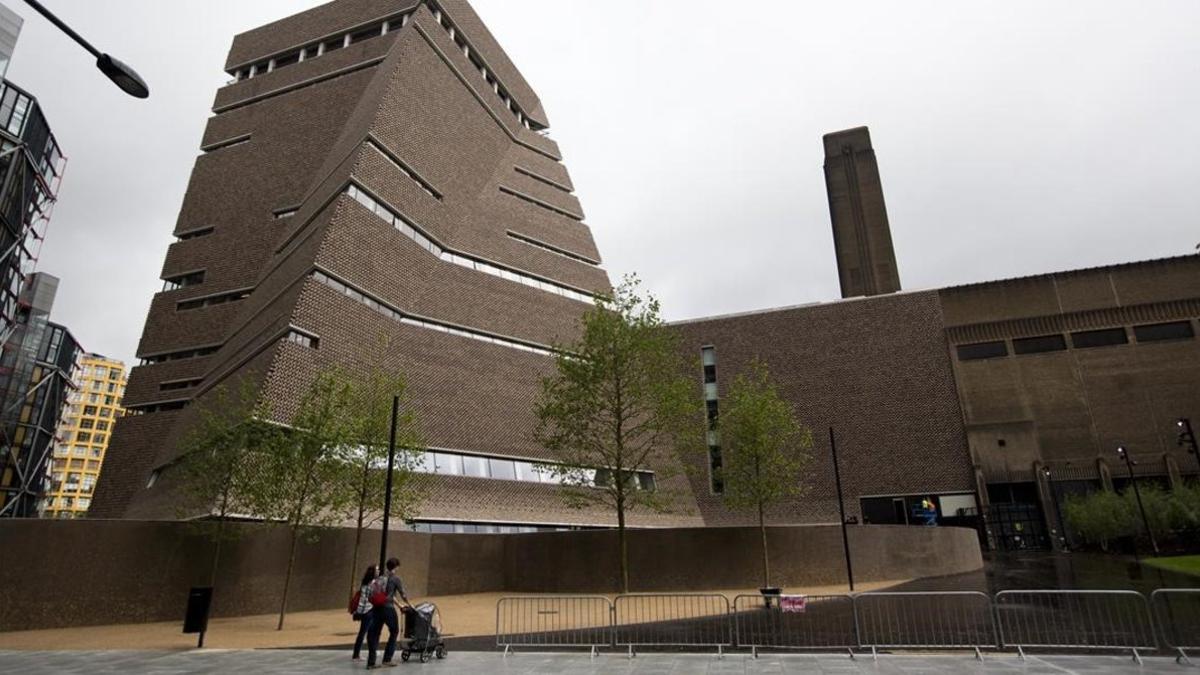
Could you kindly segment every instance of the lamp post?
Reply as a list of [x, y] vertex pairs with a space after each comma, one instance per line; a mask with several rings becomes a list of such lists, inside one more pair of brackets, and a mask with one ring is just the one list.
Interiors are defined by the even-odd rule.
[[26, 3], [97, 58], [96, 64], [98, 69], [102, 72], [121, 89], [130, 95], [139, 98], [147, 98], [149, 94], [148, 86], [142, 78], [129, 66], [109, 55], [101, 52], [92, 45], [36, 0], [25, 0]]
[[383, 574], [387, 557], [387, 544], [390, 521], [390, 514], [392, 498], [397, 425], [399, 402], [399, 396], [394, 396], [393, 400], [389, 444], [384, 506], [380, 549], [378, 573]]
[[1056, 492], [1052, 483], [1052, 475], [1051, 470], [1047, 467], [1043, 467], [1042, 471], [1046, 480], [1046, 484], [1054, 509], [1055, 521], [1057, 525], [1057, 537], [1065, 550], [1066, 544], [1065, 531], [1060, 507]]
[[849, 589], [852, 593], [854, 589], [854, 581], [850, 549], [848, 544], [847, 527], [842, 489], [833, 427], [829, 427], [829, 434], [838, 502], [841, 525], [841, 531], [849, 585]]
[[[1126, 465], [1130, 481], [1134, 490], [1140, 513], [1144, 525], [1151, 542], [1153, 550], [1156, 555], [1159, 553], [1159, 549], [1147, 517], [1136, 480], [1133, 473], [1133, 466], [1137, 463], [1130, 456], [1127, 450], [1124, 446], [1118, 446], [1117, 451], [1119, 458], [1123, 460]], [[1135, 558], [1137, 557], [1135, 540]]]
[[1177, 420], [1178, 436], [1177, 444], [1182, 447], [1186, 447], [1188, 453], [1194, 455], [1199, 465], [1200, 463], [1200, 449], [1189, 418], [1181, 418]]

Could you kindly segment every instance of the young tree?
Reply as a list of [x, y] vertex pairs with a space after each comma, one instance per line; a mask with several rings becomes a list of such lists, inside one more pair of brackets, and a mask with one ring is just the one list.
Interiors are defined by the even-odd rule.
[[770, 587], [770, 567], [764, 513], [765, 509], [783, 499], [800, 495], [803, 491], [804, 469], [810, 458], [808, 451], [812, 443], [811, 433], [797, 421], [791, 404], [781, 399], [770, 379], [767, 366], [755, 358], [746, 371], [736, 376], [723, 399], [718, 426], [723, 452], [720, 475], [724, 486], [723, 500], [732, 509], [756, 509], [762, 544], [762, 567], [764, 587]]
[[318, 536], [317, 528], [342, 522], [353, 498], [353, 492], [346, 488], [345, 478], [348, 465], [356, 464], [358, 444], [351, 383], [341, 370], [333, 369], [319, 374], [302, 398], [290, 427], [277, 434], [266, 457], [265, 475], [269, 476], [272, 488], [257, 496], [254, 510], [261, 516], [286, 523], [290, 532], [288, 561], [285, 574], [277, 629], [282, 631], [294, 566], [297, 544], [301, 538], [314, 539]]
[[396, 453], [390, 517], [401, 521], [411, 518], [425, 493], [426, 484], [421, 475], [414, 472], [424, 458], [416, 415], [405, 401], [406, 382], [401, 375], [375, 371], [352, 381], [349, 398], [354, 418], [354, 436], [360, 442], [353, 463], [348, 465], [347, 479], [353, 496], [351, 509], [356, 528], [354, 548], [351, 565], [351, 593], [357, 588], [361, 570], [357, 567], [363, 531], [382, 520], [386, 486], [388, 449], [390, 440], [393, 396], [401, 398], [396, 427]]
[[1110, 542], [1135, 533], [1137, 528], [1136, 517], [1129, 501], [1114, 493], [1106, 490], [1101, 490], [1084, 496], [1071, 495], [1065, 501], [1063, 507], [1064, 515], [1071, 528], [1088, 543], [1099, 545], [1106, 552]]
[[556, 358], [556, 373], [544, 380], [542, 394], [535, 411], [538, 419], [535, 437], [559, 463], [543, 466], [561, 482], [566, 503], [576, 507], [599, 503], [617, 511], [620, 585], [623, 593], [629, 590], [626, 513], [638, 507], [661, 511], [671, 508], [670, 497], [659, 482], [657, 489], [641, 489], [638, 472], [654, 466], [661, 480], [677, 462], [676, 453], [699, 449], [704, 421], [695, 379], [687, 377], [676, 336], [664, 328], [659, 313], [659, 303], [652, 296], [640, 297], [637, 277], [626, 277], [610, 297], [598, 298], [594, 307], [582, 316], [581, 336], [575, 343], [562, 346]]
[[182, 457], [176, 469], [182, 497], [178, 505], [179, 517], [190, 519], [199, 511], [207, 513], [211, 517], [195, 520], [195, 524], [214, 544], [209, 583], [215, 585], [223, 543], [234, 536], [235, 531], [226, 526], [230, 515], [261, 499], [269, 484], [264, 480], [260, 465], [265, 449], [271, 446], [277, 428], [260, 420], [265, 419], [263, 406], [258, 401], [257, 389], [247, 381], [233, 387], [221, 385], [200, 401], [197, 421], [181, 444]]

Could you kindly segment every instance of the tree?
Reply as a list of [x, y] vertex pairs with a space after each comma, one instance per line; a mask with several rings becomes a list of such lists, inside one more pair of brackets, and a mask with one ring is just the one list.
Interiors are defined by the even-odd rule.
[[319, 535], [317, 528], [342, 522], [353, 499], [353, 491], [346, 489], [347, 466], [358, 464], [357, 420], [353, 414], [352, 388], [349, 378], [339, 369], [321, 372], [302, 397], [290, 427], [277, 434], [265, 457], [264, 474], [268, 476], [272, 487], [256, 495], [255, 510], [260, 516], [285, 523], [289, 529], [289, 552], [282, 593], [277, 629], [282, 631], [298, 542], [301, 538], [314, 539]]
[[396, 427], [396, 459], [393, 481], [391, 517], [401, 521], [411, 518], [424, 495], [426, 484], [414, 470], [423, 459], [422, 446], [416, 415], [405, 403], [406, 382], [401, 375], [375, 371], [371, 374], [352, 381], [349, 398], [353, 417], [354, 437], [360, 442], [353, 463], [349, 464], [346, 477], [353, 496], [351, 507], [356, 529], [351, 568], [351, 593], [358, 585], [360, 571], [357, 567], [363, 531], [382, 520], [387, 473], [386, 469], [391, 430], [392, 397], [399, 396], [401, 400]]
[[767, 366], [755, 358], [745, 372], [736, 376], [723, 399], [723, 407], [718, 426], [723, 452], [720, 474], [724, 486], [723, 501], [732, 509], [756, 509], [761, 538], [763, 579], [764, 587], [770, 587], [770, 567], [764, 513], [766, 508], [783, 499], [801, 495], [803, 488], [803, 471], [809, 459], [808, 451], [812, 443], [811, 433], [797, 421], [791, 404], [781, 399], [770, 379]]
[[262, 421], [266, 418], [255, 387], [246, 380], [234, 389], [223, 384], [200, 401], [198, 418], [181, 444], [182, 456], [177, 469], [180, 491], [179, 514], [181, 518], [192, 518], [199, 509], [211, 516], [194, 521], [197, 528], [214, 543], [214, 549], [210, 572], [210, 586], [215, 586], [223, 542], [236, 536], [227, 526], [229, 516], [262, 499], [264, 491], [270, 489], [260, 466], [265, 450], [272, 445], [278, 428]]
[[1086, 542], [1099, 545], [1106, 552], [1110, 541], [1133, 534], [1136, 530], [1135, 516], [1129, 501], [1106, 489], [1083, 496], [1069, 496], [1063, 505], [1064, 515], [1068, 523]]
[[[1177, 528], [1178, 523], [1173, 520], [1174, 511], [1171, 507], [1172, 494], [1160, 487], [1152, 483], [1143, 483], [1138, 486], [1149, 527], [1154, 537], [1161, 538], [1168, 535], [1172, 530]], [[1142, 520], [1142, 511], [1138, 506], [1137, 495], [1131, 486], [1122, 492], [1121, 496], [1126, 502], [1126, 509], [1134, 519], [1134, 534], [1145, 533], [1147, 523]]]
[[[695, 380], [686, 376], [678, 340], [662, 324], [657, 299], [639, 296], [637, 277], [626, 277], [611, 296], [601, 297], [581, 318], [581, 335], [575, 343], [560, 347], [555, 359], [556, 373], [543, 380], [541, 396], [535, 411], [538, 421], [534, 436], [558, 462], [541, 467], [559, 479], [567, 504], [576, 507], [600, 503], [617, 512], [620, 586], [624, 593], [629, 589], [626, 512], [638, 507], [661, 511], [671, 509], [671, 499], [661, 482], [677, 464], [675, 454], [700, 448], [698, 429], [703, 429], [703, 415]], [[656, 490], [640, 484], [639, 472], [653, 466], [659, 472]]]

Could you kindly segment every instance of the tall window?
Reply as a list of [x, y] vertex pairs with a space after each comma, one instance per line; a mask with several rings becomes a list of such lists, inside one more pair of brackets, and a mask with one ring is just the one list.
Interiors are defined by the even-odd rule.
[[703, 385], [707, 416], [707, 442], [710, 460], [710, 485], [714, 494], [719, 494], [723, 492], [723, 483], [720, 478], [720, 470], [722, 466], [721, 450], [717, 424], [719, 407], [716, 374], [715, 348], [711, 346], [702, 347]]

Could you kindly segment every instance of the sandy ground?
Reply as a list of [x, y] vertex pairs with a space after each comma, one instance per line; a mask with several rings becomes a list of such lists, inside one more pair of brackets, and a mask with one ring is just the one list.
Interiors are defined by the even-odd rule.
[[[277, 615], [262, 615], [211, 619], [205, 641], [205, 648], [245, 649], [325, 646], [353, 643], [358, 626], [343, 609], [288, 613], [283, 631], [276, 631]], [[196, 646], [196, 635], [181, 634], [182, 620], [169, 622], [111, 625], [10, 632], [0, 632], [0, 649], [21, 650], [189, 649]], [[473, 594], [413, 599], [417, 602], [434, 601], [441, 613], [444, 632], [448, 637], [490, 635], [495, 634], [497, 600], [515, 593], [480, 593]], [[847, 592], [845, 586], [786, 588], [784, 593], [816, 595]], [[908, 580], [857, 584], [856, 591], [876, 590], [902, 583]], [[737, 594], [757, 594], [757, 589], [724, 589], [702, 592], [723, 594], [732, 601]]]

